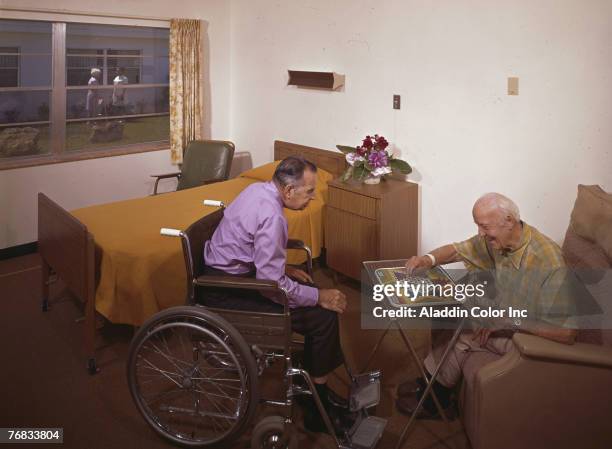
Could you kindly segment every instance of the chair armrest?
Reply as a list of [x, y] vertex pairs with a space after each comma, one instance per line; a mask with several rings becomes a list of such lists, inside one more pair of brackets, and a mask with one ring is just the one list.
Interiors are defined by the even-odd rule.
[[174, 178], [180, 179], [181, 173], [182, 172], [174, 172], [170, 173], [153, 175], [150, 175], [151, 177], [156, 178], [153, 195], [157, 195], [157, 190], [159, 181], [162, 179], [171, 178], [176, 177]]
[[307, 259], [306, 263], [307, 265], [307, 271], [312, 279], [313, 274], [312, 259], [312, 253], [309, 247], [305, 245], [303, 241], [296, 239], [288, 239], [287, 244], [287, 249], [301, 250], [305, 251]]
[[521, 355], [529, 358], [573, 363], [583, 365], [595, 365], [608, 367], [612, 368], [612, 348], [584, 343], [576, 343], [572, 345], [567, 345], [532, 335], [520, 333], [515, 333], [513, 337], [513, 343]]
[[173, 172], [171, 173], [150, 175], [150, 177], [159, 178], [157, 179], [162, 179], [174, 177], [180, 177], [181, 173], [182, 172]]
[[274, 281], [256, 279], [252, 278], [232, 276], [215, 276], [203, 275], [198, 277], [194, 280], [194, 284], [198, 286], [249, 289], [270, 292], [279, 292], [278, 284]]

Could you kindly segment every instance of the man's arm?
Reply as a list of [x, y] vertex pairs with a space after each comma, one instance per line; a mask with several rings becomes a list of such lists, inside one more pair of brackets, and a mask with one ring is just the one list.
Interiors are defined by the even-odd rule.
[[472, 339], [479, 341], [480, 346], [485, 346], [489, 337], [499, 337], [503, 336], [509, 338], [514, 331], [519, 332], [527, 333], [564, 344], [571, 345], [575, 343], [577, 333], [575, 329], [571, 329], [550, 325], [546, 323], [527, 320], [523, 320], [518, 328], [511, 319], [496, 319], [496, 325], [489, 327], [483, 327], [476, 330], [473, 335]]
[[526, 321], [528, 322], [522, 322], [520, 326], [519, 332], [524, 332], [561, 343], [570, 345], [575, 343], [577, 333], [575, 329], [565, 328], [551, 325], [540, 321], [541, 322]]
[[264, 220], [254, 236], [254, 262], [258, 279], [264, 279], [276, 281], [279, 287], [287, 291], [290, 307], [303, 307], [319, 305], [324, 308], [340, 313], [344, 312], [346, 305], [346, 297], [341, 291], [334, 289], [318, 289], [314, 287], [302, 285], [286, 276], [286, 250], [287, 234], [285, 223], [281, 218], [272, 217]]
[[[435, 249], [429, 253], [435, 258], [436, 265], [440, 265], [455, 262], [463, 260], [453, 244], [449, 244]], [[419, 269], [430, 269], [433, 265], [433, 261], [429, 256], [423, 255], [425, 256], [412, 256], [406, 263], [406, 267], [409, 273]]]

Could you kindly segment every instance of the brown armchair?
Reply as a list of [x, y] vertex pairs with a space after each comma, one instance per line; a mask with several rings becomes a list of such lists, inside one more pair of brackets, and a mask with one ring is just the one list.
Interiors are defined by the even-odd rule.
[[464, 366], [464, 381], [461, 397], [461, 411], [465, 429], [473, 449], [555, 448], [607, 448], [612, 441], [612, 342], [609, 338], [612, 302], [610, 276], [612, 248], [607, 237], [612, 227], [612, 194], [607, 194], [597, 186], [579, 186], [579, 192], [563, 247], [565, 257], [570, 267], [598, 269], [601, 275], [585, 280], [588, 289], [604, 310], [601, 329], [579, 330], [577, 344], [565, 345], [527, 334], [515, 334], [513, 338], [515, 350], [502, 357], [481, 353], [472, 355]]
[[153, 195], [157, 195], [158, 184], [161, 179], [178, 178], [177, 190], [181, 190], [221, 181], [227, 180], [229, 176], [230, 171], [235, 148], [234, 144], [228, 141], [210, 140], [197, 140], [189, 143], [185, 153], [181, 171], [150, 176], [156, 178]]

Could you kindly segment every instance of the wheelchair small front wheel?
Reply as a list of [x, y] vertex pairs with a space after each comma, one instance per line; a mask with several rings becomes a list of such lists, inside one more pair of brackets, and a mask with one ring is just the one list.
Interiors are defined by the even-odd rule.
[[190, 447], [207, 447], [227, 444], [239, 437], [252, 419], [259, 400], [256, 363], [246, 342], [234, 327], [218, 315], [197, 306], [181, 306], [166, 310], [155, 315], [141, 327], [131, 343], [127, 368], [130, 393], [139, 411], [148, 424], [158, 433], [172, 442]]
[[280, 416], [267, 416], [257, 423], [253, 429], [251, 441], [251, 449], [298, 449], [298, 440], [295, 433], [285, 433], [285, 420]]

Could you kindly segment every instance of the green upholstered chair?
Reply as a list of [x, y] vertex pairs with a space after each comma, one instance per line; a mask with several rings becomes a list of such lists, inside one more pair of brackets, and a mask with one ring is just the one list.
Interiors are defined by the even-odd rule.
[[227, 180], [230, 172], [235, 147], [233, 143], [228, 141], [210, 140], [197, 140], [189, 143], [185, 152], [182, 166], [180, 172], [176, 172], [151, 176], [156, 178], [153, 194], [156, 196], [159, 180], [169, 178], [178, 178], [177, 190], [181, 190], [221, 181]]

